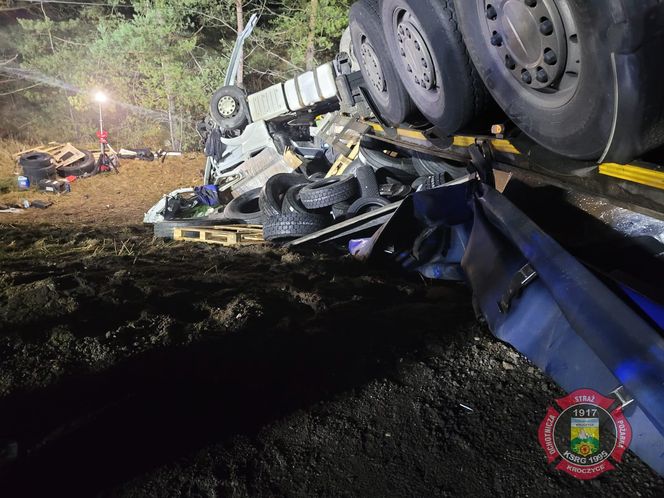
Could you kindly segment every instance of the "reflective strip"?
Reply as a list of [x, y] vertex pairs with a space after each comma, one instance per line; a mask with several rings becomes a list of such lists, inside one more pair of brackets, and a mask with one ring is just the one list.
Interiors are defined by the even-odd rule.
[[664, 190], [664, 172], [645, 168], [633, 165], [623, 165], [612, 163], [604, 163], [599, 166], [599, 172], [604, 175], [621, 179]]
[[477, 140], [473, 137], [465, 136], [455, 136], [453, 142], [453, 146], [462, 147], [468, 147], [475, 144]]
[[521, 154], [508, 140], [500, 139], [492, 139], [491, 143], [495, 150], [505, 153], [516, 154]]

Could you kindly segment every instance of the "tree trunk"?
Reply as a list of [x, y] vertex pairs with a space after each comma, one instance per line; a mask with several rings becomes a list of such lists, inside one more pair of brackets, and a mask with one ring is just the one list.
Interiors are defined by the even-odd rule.
[[314, 69], [315, 61], [315, 37], [319, 6], [319, 0], [311, 0], [310, 10], [309, 29], [305, 57], [306, 70], [310, 70]]
[[174, 120], [175, 116], [174, 115], [174, 108], [172, 96], [167, 93], [168, 111], [169, 128], [171, 145], [171, 150], [179, 150], [175, 133]]
[[[237, 21], [237, 28], [238, 36], [244, 29], [243, 2], [243, 0], [235, 0]], [[243, 50], [241, 50], [239, 54], [239, 60], [237, 73], [236, 78], [236, 83], [239, 87], [243, 85]]]

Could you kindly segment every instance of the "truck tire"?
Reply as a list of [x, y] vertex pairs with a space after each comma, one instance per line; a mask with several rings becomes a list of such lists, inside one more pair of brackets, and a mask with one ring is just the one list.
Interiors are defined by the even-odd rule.
[[19, 158], [19, 164], [25, 169], [41, 169], [50, 166], [52, 157], [48, 154], [39, 152], [33, 152], [24, 154]]
[[388, 200], [379, 196], [375, 197], [363, 197], [355, 201], [349, 208], [346, 214], [346, 218], [351, 218], [361, 214], [364, 214], [373, 210], [379, 209], [392, 203]]
[[272, 241], [284, 241], [305, 236], [325, 228], [329, 225], [329, 217], [317, 214], [289, 213], [291, 214], [283, 214], [269, 218], [265, 222], [263, 226], [263, 236], [265, 240]]
[[262, 212], [259, 206], [259, 196], [261, 191], [260, 187], [247, 192], [232, 200], [225, 208], [223, 214], [225, 219], [238, 221], [247, 224], [262, 224]]
[[243, 90], [235, 86], [226, 86], [218, 89], [213, 95], [210, 102], [210, 114], [214, 120], [221, 128], [231, 130], [243, 130], [249, 121], [249, 112], [245, 94]]
[[416, 172], [414, 168], [410, 157], [392, 157], [386, 154], [381, 150], [377, 150], [364, 146], [360, 146], [359, 154], [359, 158], [362, 163], [370, 166], [376, 170], [385, 167], [401, 170], [409, 174], [415, 174]]
[[297, 185], [290, 188], [286, 193], [283, 200], [282, 207], [282, 214], [288, 214], [297, 213], [306, 214], [311, 213], [302, 203], [299, 197], [300, 192], [305, 185]]
[[[455, 0], [459, 22], [468, 51], [479, 73], [493, 97], [515, 124], [534, 140], [550, 150], [575, 159], [599, 159], [609, 143], [612, 131], [612, 115], [615, 104], [615, 86], [612, 61], [613, 42], [611, 34], [614, 28], [612, 0], [544, 0], [521, 2], [505, 0]], [[632, 91], [638, 91], [638, 82], [634, 82]]]
[[95, 169], [95, 160], [93, 154], [89, 151], [85, 150], [81, 150], [85, 155], [85, 157], [68, 166], [65, 166], [57, 169], [57, 172], [60, 177], [64, 177], [73, 176], [77, 177], [92, 173]]
[[459, 130], [481, 112], [487, 101], [486, 89], [470, 60], [459, 29], [452, 0], [383, 0], [381, 14], [384, 33], [396, 71], [414, 103], [425, 117], [444, 135], [449, 135]]
[[390, 58], [381, 23], [378, 2], [377, 0], [361, 0], [351, 5], [349, 21], [354, 52], [357, 59], [365, 82], [364, 86], [371, 96], [380, 114], [380, 118], [390, 124], [396, 126], [406, 121], [408, 117], [412, 115], [415, 108], [409, 96], [397, 74]]
[[413, 154], [413, 165], [419, 176], [428, 176], [438, 174], [447, 173], [454, 179], [462, 177], [468, 173], [466, 167], [454, 166], [439, 158], [415, 151]]
[[300, 191], [300, 199], [305, 207], [309, 209], [318, 209], [332, 206], [337, 203], [357, 198], [359, 195], [358, 183], [355, 177], [349, 176], [347, 177], [337, 176], [318, 181], [307, 185]]
[[54, 179], [56, 176], [56, 169], [54, 164], [50, 164], [44, 167], [30, 166], [22, 166], [23, 175], [28, 178], [31, 185], [37, 185], [40, 180], [47, 179]]
[[302, 185], [307, 183], [307, 179], [301, 175], [290, 173], [280, 173], [270, 177], [261, 191], [259, 198], [259, 205], [264, 217], [269, 217], [278, 215], [282, 213], [282, 208], [285, 195], [291, 187], [298, 185]]

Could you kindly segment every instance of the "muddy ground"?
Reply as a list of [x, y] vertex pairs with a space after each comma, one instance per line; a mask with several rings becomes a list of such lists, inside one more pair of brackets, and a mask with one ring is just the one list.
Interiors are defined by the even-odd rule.
[[267, 248], [225, 249], [214, 246], [156, 242], [143, 227], [22, 225], [0, 227], [0, 487], [3, 496], [243, 497], [248, 496], [663, 496], [664, 482], [630, 453], [617, 470], [589, 483], [579, 482], [550, 468], [537, 441], [537, 428], [553, 398], [564, 393], [516, 351], [494, 339], [473, 313], [466, 288], [368, 268], [340, 254]]

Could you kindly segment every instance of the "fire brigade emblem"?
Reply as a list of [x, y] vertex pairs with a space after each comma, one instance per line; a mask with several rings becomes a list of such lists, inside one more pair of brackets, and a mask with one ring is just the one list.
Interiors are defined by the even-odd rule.
[[569, 474], [578, 479], [589, 480], [615, 468], [612, 462], [620, 462], [631, 441], [631, 428], [622, 411], [622, 406], [614, 399], [603, 396], [593, 390], [580, 389], [563, 398], [555, 400], [557, 406], [549, 408], [546, 415], [539, 428], [539, 442], [546, 453], [549, 464], [558, 462], [555, 468]]

